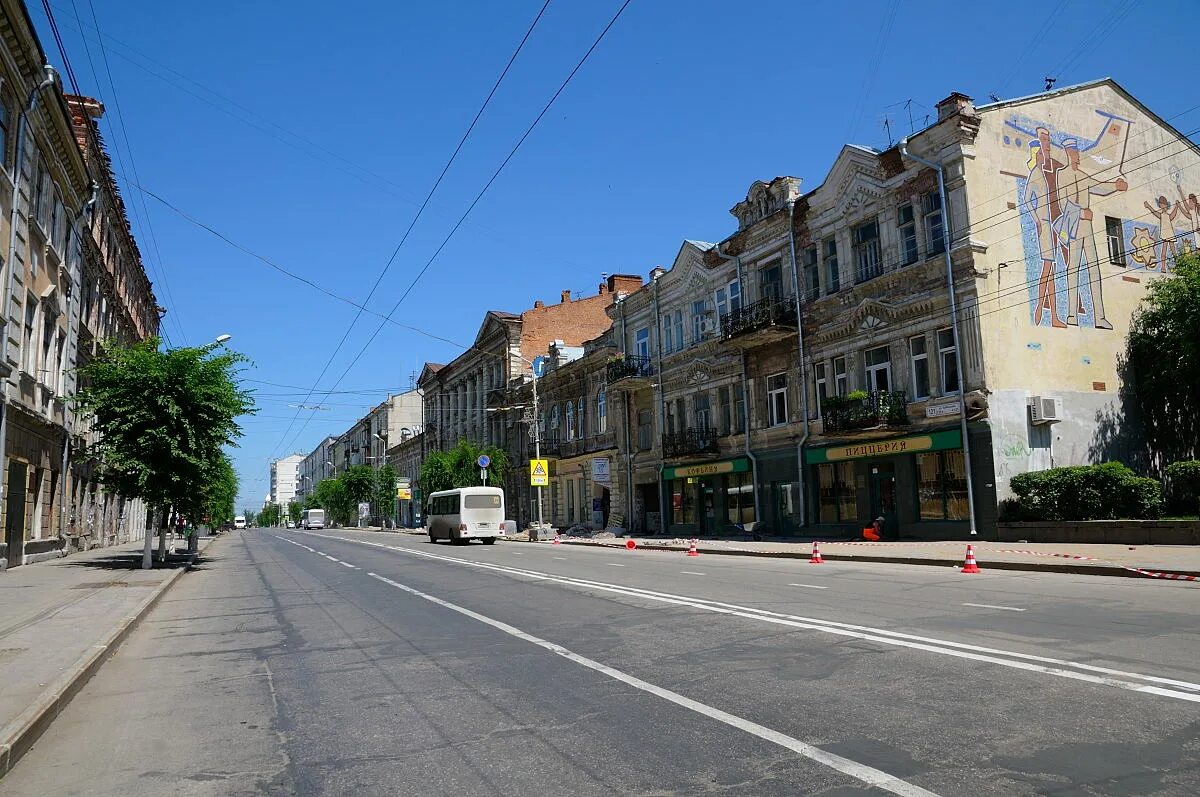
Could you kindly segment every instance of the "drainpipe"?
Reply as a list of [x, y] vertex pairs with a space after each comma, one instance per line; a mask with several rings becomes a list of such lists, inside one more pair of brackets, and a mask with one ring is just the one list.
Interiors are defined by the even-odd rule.
[[[28, 116], [33, 110], [40, 94], [44, 89], [57, 84], [58, 72], [47, 63], [43, 67], [44, 79], [30, 91], [27, 101], [18, 118], [16, 135], [10, 219], [10, 238], [5, 266], [7, 271], [4, 279], [5, 289], [4, 297], [0, 304], [3, 308], [3, 326], [0, 330], [0, 365], [7, 365], [9, 352], [9, 336], [7, 328], [11, 314], [11, 300], [15, 275], [15, 264], [21, 176], [23, 171], [24, 147]], [[8, 378], [0, 387], [0, 490], [7, 484]], [[7, 556], [10, 563], [17, 555], [23, 559], [23, 551], [8, 551]]]
[[[69, 402], [64, 402], [64, 439], [60, 470], [59, 500], [59, 538], [66, 539], [66, 506], [72, 414]], [[82, 286], [82, 274], [81, 272], [80, 287], [72, 291], [70, 304], [68, 308], [68, 331], [67, 342], [74, 340], [78, 349], [78, 326], [79, 322], [76, 318], [75, 311], [78, 306], [78, 294]], [[73, 228], [88, 211], [93, 208], [98, 198], [99, 186], [94, 180], [91, 186], [91, 196], [71, 223]], [[121, 542], [120, 537], [124, 519], [125, 503], [123, 500], [117, 532], [117, 544]], [[64, 258], [70, 258], [70, 252], [63, 252]], [[67, 349], [64, 345], [63, 357], [67, 356]], [[80, 268], [82, 270], [82, 246]]]
[[808, 525], [804, 472], [803, 449], [810, 435], [809, 409], [808, 405], [806, 364], [801, 307], [801, 289], [796, 254], [794, 222], [794, 202], [788, 202], [789, 242], [792, 265], [792, 273], [795, 290], [795, 306], [797, 318], [797, 342], [799, 379], [799, 389], [803, 419], [803, 432], [796, 446], [800, 524], [803, 528]]
[[[758, 467], [758, 459], [751, 449], [750, 432], [750, 404], [748, 390], [747, 357], [744, 351], [741, 353], [743, 405], [744, 451], [752, 466], [752, 490], [754, 498], [756, 525], [762, 520], [760, 505]], [[747, 297], [742, 294], [744, 286], [743, 282], [742, 263], [740, 256], [725, 255], [719, 243], [714, 250], [719, 257], [726, 261], [734, 260], [739, 288], [739, 300], [745, 302]]]
[[[631, 532], [634, 516], [634, 503], [632, 465], [633, 458], [631, 434], [631, 424], [636, 418], [632, 397], [632, 392], [627, 392], [622, 395], [625, 420], [624, 426], [626, 473], [625, 515], [626, 527]], [[627, 342], [628, 344], [626, 321], [623, 304], [624, 299], [619, 297], [616, 301], [620, 316], [621, 333], [621, 346], [628, 358]], [[631, 410], [634, 411], [635, 418], [631, 419]]]
[[658, 281], [659, 277], [655, 276], [653, 280], [653, 293], [654, 335], [656, 342], [655, 350], [657, 363], [656, 369], [658, 378], [657, 389], [659, 409], [660, 451], [658, 470], [658, 492], [660, 512], [660, 531], [665, 534], [668, 528], [666, 512], [665, 487], [663, 481], [664, 465], [663, 458], [666, 452], [662, 450], [662, 442], [665, 425], [665, 401], [662, 380], [662, 344]]
[[970, 535], [977, 536], [976, 511], [975, 507], [972, 462], [967, 424], [967, 410], [965, 398], [964, 379], [957, 307], [951, 252], [951, 235], [950, 212], [944, 181], [944, 171], [941, 165], [911, 153], [907, 150], [908, 136], [901, 140], [899, 147], [902, 155], [936, 170], [939, 195], [944, 216], [945, 240], [944, 253], [947, 295], [950, 307], [956, 362], [958, 399], [960, 414], [960, 428], [962, 437], [968, 499]]

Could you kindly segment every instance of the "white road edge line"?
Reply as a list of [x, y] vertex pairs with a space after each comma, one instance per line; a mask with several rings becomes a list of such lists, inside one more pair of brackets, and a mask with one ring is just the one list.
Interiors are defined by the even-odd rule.
[[1020, 608], [996, 605], [965, 602], [961, 604], [963, 606], [988, 609], [1017, 612], [1023, 612], [1027, 610], [1024, 608]]
[[[1016, 669], [1194, 702], [1200, 702], [1200, 683], [1148, 675], [1032, 654], [1028, 654], [816, 618], [791, 615], [704, 599], [591, 580], [561, 576], [430, 553], [407, 548], [347, 538], [301, 532], [320, 537], [393, 550], [406, 554], [540, 580], [640, 597], [668, 604], [688, 606], [706, 611], [757, 620], [774, 624], [811, 630], [1004, 666]], [[1179, 687], [1192, 693], [1143, 685], [1109, 676], [1116, 676]], [[1068, 670], [1062, 667], [1070, 667], [1087, 672]]]
[[691, 571], [680, 571], [681, 574], [701, 576], [707, 575], [703, 572]]
[[575, 653], [561, 646], [530, 634], [508, 624], [368, 571], [369, 576], [396, 588], [478, 621], [524, 641], [531, 643], [573, 662], [652, 695], [782, 747], [869, 785], [904, 797], [938, 797], [934, 793], [882, 771], [858, 762], [826, 751], [749, 720], [726, 712], [638, 678], [622, 671]]
[[823, 586], [807, 584], [795, 583], [789, 583], [788, 586], [795, 587], [800, 587], [816, 589], [828, 589], [828, 586]]

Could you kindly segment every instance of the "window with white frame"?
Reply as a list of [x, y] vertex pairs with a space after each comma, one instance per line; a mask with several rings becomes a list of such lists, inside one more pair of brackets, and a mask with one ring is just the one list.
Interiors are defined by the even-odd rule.
[[714, 294], [717, 317], [718, 321], [729, 313], [740, 309], [740, 284], [735, 280], [730, 282], [725, 286], [717, 288]]
[[919, 258], [915, 216], [912, 204], [904, 204], [898, 209], [897, 224], [900, 242], [900, 249], [901, 261], [903, 265], [909, 265], [916, 262]]
[[670, 354], [675, 350], [673, 329], [671, 317], [671, 313], [667, 313], [662, 320], [662, 332], [663, 350], [664, 354]]
[[874, 392], [886, 392], [891, 390], [890, 354], [887, 345], [866, 350], [864, 356], [866, 383], [866, 390]]
[[946, 244], [943, 211], [940, 194], [934, 190], [923, 195], [922, 202], [927, 250], [928, 255], [938, 254], [944, 251]]
[[814, 388], [814, 394], [816, 401], [816, 417], [821, 417], [821, 405], [824, 399], [828, 398], [828, 387], [826, 365], [824, 362], [814, 364], [813, 368]]
[[635, 332], [634, 350], [636, 355], [643, 358], [648, 358], [650, 354], [649, 329], [644, 327]]
[[833, 359], [834, 385], [834, 394], [840, 396], [845, 396], [849, 392], [848, 381], [847, 361], [845, 356], [841, 356]]
[[576, 415], [574, 402], [568, 400], [566, 403], [566, 440], [574, 440], [576, 436]]
[[[1118, 218], [1106, 217], [1105, 222], [1109, 259], [1112, 264], [1124, 267], [1126, 264], [1123, 229], [1122, 221]], [[1193, 219], [1193, 223], [1197, 220]]]
[[883, 272], [883, 266], [881, 258], [879, 228], [877, 218], [852, 228], [853, 248], [857, 273], [857, 282], [863, 282], [878, 276]]
[[836, 238], [832, 236], [824, 240], [824, 262], [826, 274], [825, 294], [831, 294], [840, 290], [840, 271], [839, 267]]
[[817, 245], [811, 245], [803, 251], [804, 299], [810, 300], [820, 295], [820, 287], [818, 249]]
[[788, 422], [787, 397], [787, 372], [767, 376], [767, 386], [768, 422], [770, 426], [777, 426]]
[[925, 335], [911, 337], [909, 343], [913, 399], [918, 401], [928, 398], [930, 394], [930, 384], [927, 342]]
[[553, 437], [557, 438], [560, 427], [560, 406], [556, 404], [551, 408], [550, 417], [550, 423], [549, 427]]
[[597, 406], [597, 432], [601, 434], [605, 433], [607, 429], [607, 405], [606, 388], [602, 385], [597, 394], [596, 404]]
[[586, 415], [586, 406], [584, 398], [581, 396], [577, 401], [577, 410], [576, 414], [577, 426], [577, 438], [582, 439], [587, 438]]
[[712, 422], [709, 393], [702, 391], [695, 395], [693, 402], [694, 412], [694, 422], [695, 428], [702, 431], [706, 431], [712, 428]]
[[958, 364], [953, 329], [945, 328], [937, 331], [937, 337], [942, 395], [958, 393]]
[[692, 325], [693, 343], [699, 343], [704, 339], [705, 335], [707, 317], [706, 302], [702, 300], [692, 302]]
[[685, 347], [684, 336], [684, 322], [682, 310], [675, 310], [674, 317], [675, 347], [676, 351], [683, 349]]
[[25, 320], [22, 353], [22, 369], [31, 375], [36, 369], [36, 360], [35, 335], [37, 316], [37, 301], [32, 293], [27, 293], [25, 305]]
[[782, 271], [779, 261], [773, 261], [772, 264], [759, 269], [760, 287], [760, 299], [780, 299], [783, 295]]

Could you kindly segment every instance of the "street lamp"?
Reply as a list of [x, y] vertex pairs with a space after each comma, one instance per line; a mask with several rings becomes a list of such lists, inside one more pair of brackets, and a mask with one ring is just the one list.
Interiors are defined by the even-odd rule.
[[217, 336], [214, 342], [219, 345], [228, 342], [232, 337], [230, 334], [224, 333]]

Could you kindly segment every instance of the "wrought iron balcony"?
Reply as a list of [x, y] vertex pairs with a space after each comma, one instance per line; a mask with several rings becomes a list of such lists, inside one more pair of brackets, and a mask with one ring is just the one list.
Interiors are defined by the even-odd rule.
[[641, 381], [650, 379], [654, 373], [653, 361], [649, 356], [625, 355], [608, 361], [606, 370], [607, 382], [611, 385], [627, 380]]
[[665, 434], [662, 439], [664, 457], [676, 457], [703, 454], [715, 454], [719, 452], [717, 441], [718, 434], [716, 429], [708, 428], [689, 428], [676, 432]]
[[731, 311], [721, 318], [722, 335], [727, 339], [739, 337], [771, 338], [757, 341], [763, 343], [793, 334], [797, 323], [795, 301], [792, 297], [769, 296], [758, 301]]
[[558, 456], [561, 454], [564, 442], [559, 433], [555, 432], [541, 436], [540, 445], [540, 449], [542, 457], [553, 456]]
[[842, 432], [890, 426], [904, 426], [910, 423], [907, 413], [907, 397], [905, 391], [883, 391], [875, 392], [855, 391], [845, 396], [830, 396], [823, 399], [821, 404], [824, 432]]

